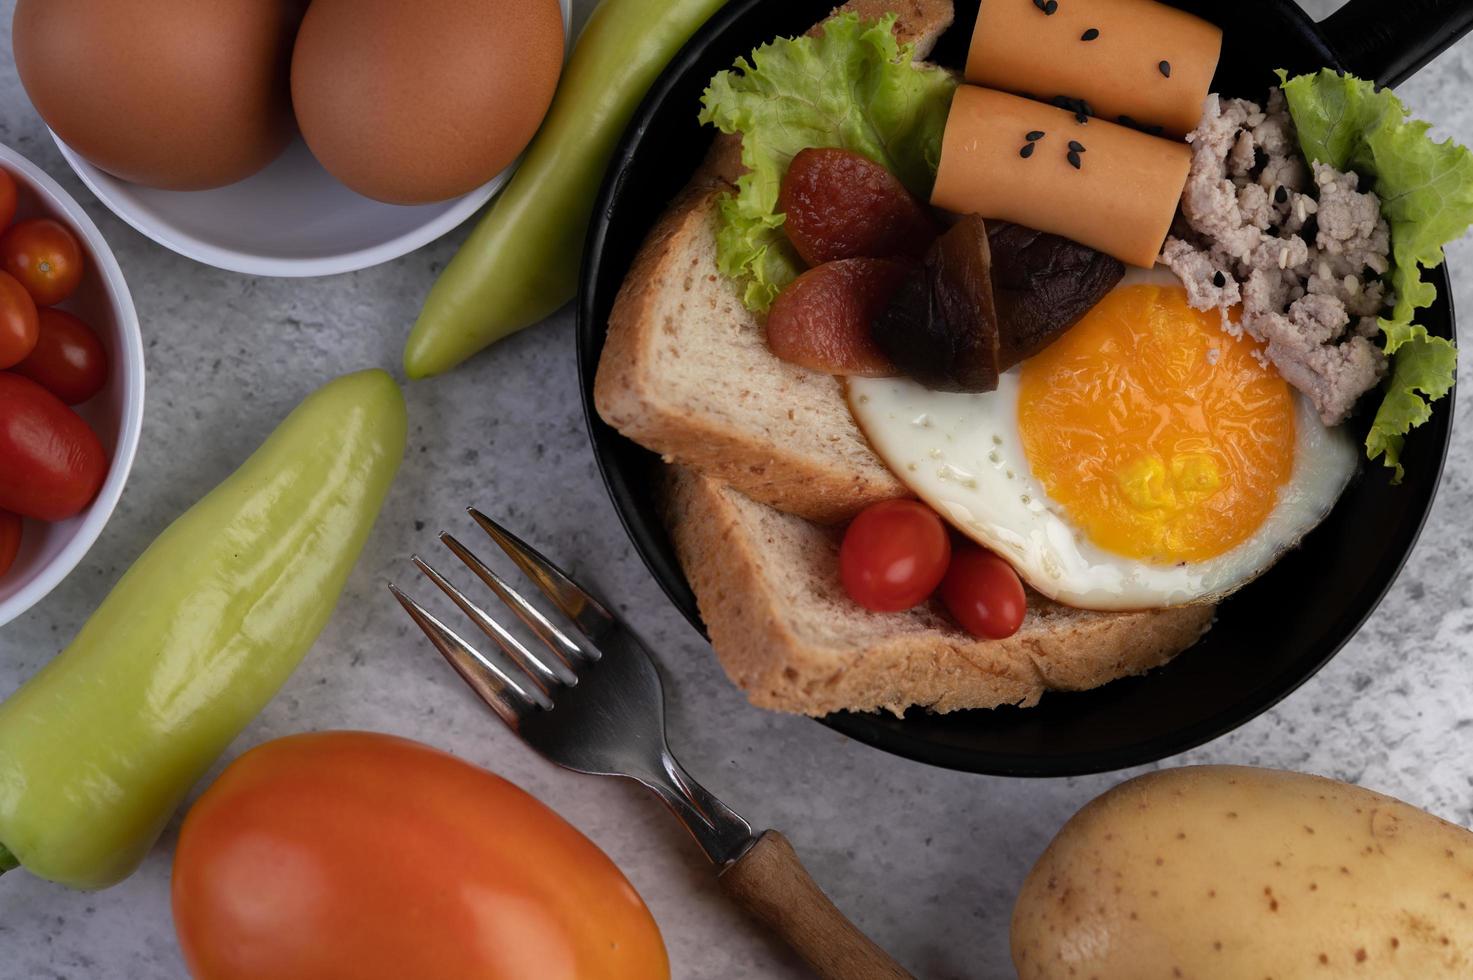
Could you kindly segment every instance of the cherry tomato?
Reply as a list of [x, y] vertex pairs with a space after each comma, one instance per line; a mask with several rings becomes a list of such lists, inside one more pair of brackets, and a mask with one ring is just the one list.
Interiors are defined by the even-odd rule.
[[1019, 576], [1006, 561], [989, 551], [968, 543], [957, 548], [952, 555], [951, 564], [940, 586], [939, 593], [943, 603], [963, 628], [978, 638], [1001, 639], [1013, 635], [1020, 628], [1026, 613], [1026, 597]]
[[659, 930], [634, 888], [603, 852], [551, 810], [508, 781], [422, 744], [371, 733], [329, 732], [286, 737], [255, 748], [232, 764], [196, 803], [183, 824], [174, 859], [172, 890], [174, 920], [185, 962], [195, 980], [258, 980], [262, 978], [352, 978], [356, 980], [527, 980], [552, 976], [590, 980], [669, 980], [669, 963]]
[[940, 517], [928, 507], [914, 500], [896, 499], [871, 505], [854, 518], [846, 532], [839, 551], [840, 578], [845, 590], [854, 601], [872, 611], [893, 612], [908, 609], [923, 602], [934, 592], [946, 572], [951, 552], [949, 535]]
[[30, 295], [19, 281], [8, 274], [0, 271], [0, 370], [12, 367], [24, 360], [36, 347], [38, 336], [38, 314], [36, 306]]
[[83, 257], [77, 240], [65, 226], [55, 220], [43, 218], [25, 220], [14, 225], [0, 240], [0, 268], [19, 279], [39, 306], [50, 306], [60, 302], [72, 293], [81, 281], [83, 266]]
[[18, 198], [18, 189], [13, 176], [7, 171], [0, 169], [0, 233], [4, 230], [13, 219], [17, 208]]
[[68, 405], [80, 404], [93, 397], [105, 385], [108, 374], [108, 356], [99, 338], [84, 322], [66, 311], [43, 307], [38, 312], [39, 335], [31, 354], [14, 368], [14, 372], [37, 382]]
[[85, 421], [56, 397], [35, 382], [12, 373], [0, 372], [0, 508], [40, 520], [57, 521], [72, 517], [90, 504], [104, 481], [109, 461], [100, 441]]
[[4, 576], [13, 565], [20, 547], [23, 521], [18, 515], [5, 511], [0, 511], [0, 577]]

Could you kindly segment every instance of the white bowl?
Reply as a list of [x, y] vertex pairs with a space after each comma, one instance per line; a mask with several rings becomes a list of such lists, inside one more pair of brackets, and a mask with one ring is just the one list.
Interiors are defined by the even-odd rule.
[[84, 253], [85, 268], [81, 286], [60, 307], [76, 314], [97, 332], [110, 357], [109, 382], [99, 394], [76, 409], [97, 433], [110, 457], [110, 470], [96, 499], [80, 514], [63, 522], [47, 523], [26, 520], [20, 550], [13, 568], [0, 577], [0, 626], [11, 621], [50, 592], [81, 561], [114, 511], [132, 466], [142, 426], [145, 381], [143, 344], [137, 314], [121, 271], [102, 234], [76, 201], [43, 171], [10, 148], [0, 145], [0, 166], [15, 178], [19, 194], [17, 218], [49, 216], [67, 225], [78, 238]]
[[[70, 167], [105, 206], [142, 234], [181, 255], [221, 269], [258, 276], [281, 277], [323, 276], [352, 271], [383, 263], [413, 251], [442, 236], [476, 213], [511, 176], [516, 163], [473, 192], [444, 202], [413, 206], [384, 204], [358, 194], [335, 180], [314, 158], [300, 137], [273, 163], [247, 179], [225, 187], [203, 191], [168, 191], [127, 182], [98, 169], [51, 133]], [[560, 0], [564, 18], [566, 50], [571, 50], [571, 1]]]

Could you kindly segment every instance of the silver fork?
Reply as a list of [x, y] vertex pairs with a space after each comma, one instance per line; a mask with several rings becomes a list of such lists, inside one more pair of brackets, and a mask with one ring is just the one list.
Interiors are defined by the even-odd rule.
[[394, 585], [389, 590], [448, 662], [513, 731], [548, 760], [577, 772], [631, 778], [658, 795], [680, 819], [718, 870], [719, 880], [727, 892], [791, 946], [824, 980], [913, 980], [912, 976], [845, 918], [810, 877], [786, 838], [773, 829], [754, 836], [749, 823], [692, 779], [669, 751], [665, 736], [663, 689], [654, 662], [642, 644], [609, 610], [549, 560], [484, 514], [471, 507], [467, 512], [584, 638], [580, 642], [554, 623], [453, 536], [442, 531], [439, 538], [548, 649], [538, 655], [419, 556], [411, 560], [498, 648], [503, 657], [484, 654]]

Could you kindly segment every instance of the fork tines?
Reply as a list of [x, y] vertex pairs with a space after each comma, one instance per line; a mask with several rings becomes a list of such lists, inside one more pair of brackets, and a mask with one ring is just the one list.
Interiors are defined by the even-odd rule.
[[613, 615], [593, 596], [582, 588], [557, 566], [511, 532], [471, 506], [466, 512], [502, 549], [560, 610], [590, 639], [596, 643], [615, 622]]
[[[572, 687], [578, 683], [578, 669], [601, 658], [593, 643], [581, 644], [565, 633], [453, 535], [442, 531], [440, 539], [456, 557], [486, 585], [548, 649], [548, 655], [534, 654], [524, 643], [418, 555], [412, 556], [412, 563], [492, 640], [516, 669], [506, 669], [470, 643], [391, 582], [389, 590], [444, 657], [513, 729], [531, 710], [553, 708], [552, 696], [559, 686]], [[478, 510], [469, 508], [470, 516], [588, 639], [593, 640], [613, 622], [612, 616], [599, 602], [544, 556]]]

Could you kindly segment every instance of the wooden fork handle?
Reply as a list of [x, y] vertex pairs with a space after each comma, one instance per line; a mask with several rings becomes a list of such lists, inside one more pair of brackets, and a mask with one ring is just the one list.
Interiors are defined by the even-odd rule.
[[910, 974], [865, 935], [839, 911], [806, 871], [790, 843], [781, 833], [767, 829], [745, 854], [725, 867], [718, 878], [728, 894], [782, 938], [824, 980], [915, 980]]

